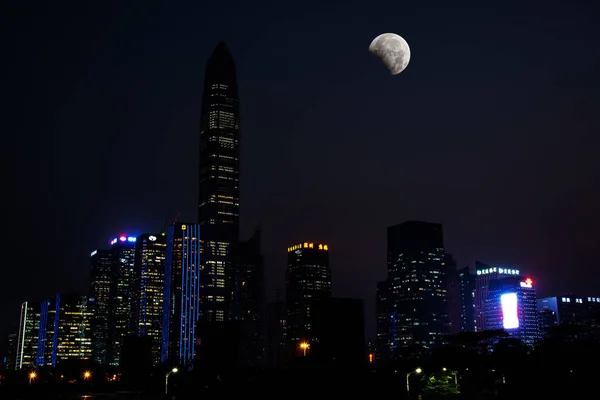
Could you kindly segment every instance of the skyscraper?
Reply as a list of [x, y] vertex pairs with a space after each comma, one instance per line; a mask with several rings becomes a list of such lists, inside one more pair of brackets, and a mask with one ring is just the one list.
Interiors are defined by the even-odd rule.
[[200, 274], [201, 262], [200, 225], [196, 224], [189, 224], [177, 222], [169, 226], [167, 235], [166, 254], [164, 273], [164, 286], [161, 355], [161, 362], [169, 360], [182, 364], [186, 364], [192, 360], [195, 354], [195, 341], [200, 309], [201, 278]]
[[133, 318], [133, 310], [132, 303], [134, 294], [132, 281], [134, 272], [135, 260], [135, 249], [136, 237], [132, 236], [122, 235], [111, 240], [111, 249], [114, 259], [113, 272], [114, 270], [111, 292], [111, 309], [109, 321], [109, 333], [110, 353], [108, 361], [110, 365], [118, 366], [120, 363], [120, 357], [124, 340], [128, 335], [133, 334], [131, 326], [131, 322]]
[[90, 360], [92, 356], [92, 342], [91, 325], [94, 308], [92, 304], [94, 299], [74, 294], [62, 295], [58, 294], [53, 298], [42, 303], [40, 315], [40, 330], [38, 342], [38, 366], [55, 366], [62, 361], [83, 360]]
[[520, 340], [526, 345], [533, 347], [541, 338], [539, 326], [535, 286], [533, 279], [514, 275], [509, 277], [501, 277], [490, 281], [487, 298], [484, 303], [484, 314], [487, 330], [504, 330], [513, 337]]
[[475, 329], [475, 307], [474, 303], [475, 291], [475, 276], [470, 271], [470, 267], [467, 266], [457, 271], [459, 290], [458, 289], [460, 309], [460, 330], [473, 332]]
[[40, 328], [40, 303], [24, 302], [21, 307], [17, 340], [16, 358], [15, 369], [19, 370], [27, 368], [33, 368], [37, 366], [38, 339]]
[[133, 311], [133, 325], [134, 334], [140, 337], [147, 337], [151, 347], [154, 364], [160, 363], [161, 353], [163, 312], [166, 245], [166, 236], [162, 234], [142, 234], [136, 240], [135, 266], [133, 280], [133, 287], [134, 293], [132, 301]]
[[488, 298], [490, 283], [496, 280], [511, 276], [518, 276], [520, 272], [519, 269], [503, 267], [492, 267], [478, 261], [475, 261], [475, 279], [474, 302], [475, 331], [480, 332], [491, 329], [486, 326], [485, 307], [485, 303]]
[[444, 337], [449, 331], [447, 304], [447, 287], [442, 225], [428, 222], [409, 221], [388, 228], [387, 235], [388, 263], [388, 275], [386, 281], [378, 285], [378, 330], [378, 337], [383, 358], [397, 358], [401, 353], [403, 348], [411, 348], [418, 351], [429, 349], [443, 344]]
[[201, 293], [202, 301], [201, 317], [206, 322], [217, 322], [229, 320], [229, 307], [233, 298], [234, 283], [233, 260], [233, 250], [239, 239], [239, 217], [240, 195], [239, 182], [240, 168], [240, 116], [235, 63], [225, 43], [220, 42], [214, 50], [206, 65], [206, 69], [201, 113], [199, 177], [198, 222], [202, 227], [202, 281], [203, 289]]
[[304, 242], [288, 247], [288, 264], [286, 272], [286, 298], [288, 325], [287, 332], [290, 350], [297, 350], [300, 343], [318, 340], [311, 331], [311, 311], [320, 300], [326, 300], [330, 298], [332, 289], [331, 278], [331, 272], [329, 264], [329, 250], [328, 245], [309, 242]]
[[240, 334], [239, 363], [243, 366], [256, 366], [263, 365], [265, 360], [265, 345], [263, 328], [264, 316], [264, 258], [261, 251], [261, 231], [257, 229], [249, 240], [240, 242], [236, 250], [234, 283], [235, 285], [232, 316], [238, 323]]
[[109, 321], [111, 301], [111, 289], [114, 283], [115, 277], [115, 272], [113, 267], [115, 260], [111, 250], [96, 250], [91, 253], [91, 271], [90, 288], [91, 296], [94, 300], [93, 305], [94, 309], [91, 325], [93, 343], [92, 358], [96, 363], [103, 365], [107, 363], [109, 351]]

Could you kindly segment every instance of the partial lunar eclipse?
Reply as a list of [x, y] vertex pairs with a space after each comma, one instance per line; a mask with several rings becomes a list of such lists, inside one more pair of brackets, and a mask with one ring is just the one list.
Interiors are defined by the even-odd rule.
[[410, 60], [410, 49], [407, 42], [399, 35], [392, 33], [385, 33], [376, 37], [371, 43], [369, 47], [369, 52], [381, 59], [392, 75], [396, 75], [402, 72], [407, 66]]

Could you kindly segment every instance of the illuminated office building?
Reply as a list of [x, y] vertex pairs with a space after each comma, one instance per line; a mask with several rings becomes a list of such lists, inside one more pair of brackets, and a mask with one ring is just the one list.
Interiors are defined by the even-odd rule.
[[127, 336], [134, 334], [132, 321], [134, 321], [133, 310], [133, 300], [135, 295], [133, 287], [133, 281], [135, 261], [135, 253], [136, 237], [132, 236], [122, 235], [112, 240], [110, 250], [114, 259], [113, 271], [114, 272], [111, 290], [109, 322], [109, 350], [108, 364], [115, 366], [120, 365], [120, 357], [124, 341]]
[[475, 279], [474, 302], [475, 324], [475, 331], [479, 332], [491, 329], [486, 326], [485, 307], [485, 301], [487, 300], [489, 293], [489, 285], [495, 280], [513, 276], [519, 276], [520, 273], [519, 269], [503, 267], [492, 267], [476, 260], [475, 265]]
[[538, 317], [542, 334], [549, 334], [553, 326], [564, 324], [582, 328], [562, 333], [571, 340], [591, 339], [600, 340], [600, 296], [580, 296], [569, 295], [565, 296], [560, 296], [541, 298], [537, 300]]
[[446, 271], [442, 224], [414, 221], [410, 221], [387, 228], [388, 275], [386, 280], [378, 284], [377, 308], [378, 312], [378, 347], [382, 359], [395, 359], [402, 355], [403, 349], [410, 348], [414, 349], [418, 348], [425, 351], [444, 344], [444, 338], [449, 332]]
[[133, 283], [134, 292], [133, 301], [133, 310], [135, 325], [135, 333], [140, 337], [148, 337], [151, 344], [153, 357], [155, 364], [160, 363], [161, 353], [164, 287], [166, 249], [166, 236], [162, 234], [143, 234], [138, 237], [136, 241], [135, 269]]
[[38, 365], [55, 366], [63, 361], [82, 360], [90, 360], [92, 356], [92, 342], [91, 325], [93, 314], [93, 299], [75, 294], [62, 295], [58, 294], [54, 298], [42, 304], [40, 315], [40, 328], [38, 351]]
[[240, 125], [238, 93], [235, 63], [225, 43], [221, 42], [215, 48], [206, 65], [201, 115], [199, 178], [198, 222], [202, 227], [202, 245], [203, 249], [202, 270], [202, 304], [201, 317], [204, 322], [222, 322], [230, 319], [230, 304], [234, 296], [233, 252], [239, 239], [239, 218], [240, 196], [239, 182], [240, 170]]
[[21, 307], [17, 340], [15, 369], [17, 370], [33, 368], [37, 366], [38, 339], [40, 327], [40, 303], [24, 302]]
[[91, 298], [94, 299], [94, 313], [91, 324], [93, 343], [92, 357], [95, 362], [102, 365], [106, 364], [109, 358], [110, 348], [109, 346], [110, 332], [109, 320], [111, 319], [111, 303], [112, 289], [115, 279], [115, 270], [114, 268], [116, 260], [111, 250], [96, 250], [91, 253], [91, 273], [90, 286]]
[[169, 226], [167, 235], [165, 268], [164, 269], [164, 288], [161, 354], [161, 361], [172, 360], [185, 365], [193, 359], [195, 351], [196, 328], [199, 320], [201, 284], [201, 262], [200, 225], [181, 223], [177, 222]]
[[331, 279], [331, 272], [329, 264], [329, 250], [328, 245], [310, 242], [304, 242], [288, 247], [286, 278], [287, 333], [290, 351], [297, 352], [299, 344], [303, 342], [311, 343], [318, 340], [311, 328], [311, 311], [319, 301], [329, 299], [331, 295], [332, 286]]
[[489, 284], [488, 291], [488, 296], [484, 303], [484, 313], [486, 330], [503, 330], [513, 337], [520, 340], [528, 346], [533, 346], [540, 338], [536, 294], [534, 282], [530, 277], [511, 276], [492, 280]]

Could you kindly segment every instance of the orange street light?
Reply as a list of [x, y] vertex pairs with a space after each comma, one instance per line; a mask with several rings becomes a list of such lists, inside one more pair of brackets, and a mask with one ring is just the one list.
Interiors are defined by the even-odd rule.
[[308, 348], [309, 350], [310, 348], [310, 344], [307, 342], [301, 342], [299, 345], [300, 349], [303, 350], [303, 355], [306, 356]]
[[30, 386], [32, 382], [37, 376], [37, 375], [35, 371], [32, 371], [29, 375], [29, 382]]
[[83, 375], [84, 379], [90, 379], [91, 375], [91, 372], [89, 371], [85, 371]]

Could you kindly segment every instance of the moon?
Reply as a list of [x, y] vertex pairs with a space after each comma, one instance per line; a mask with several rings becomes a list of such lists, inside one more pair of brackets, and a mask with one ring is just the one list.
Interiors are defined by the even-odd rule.
[[407, 66], [410, 60], [410, 49], [407, 42], [399, 35], [392, 33], [385, 33], [376, 37], [371, 43], [369, 47], [369, 52], [374, 55], [380, 58], [392, 75], [396, 75], [402, 72]]

